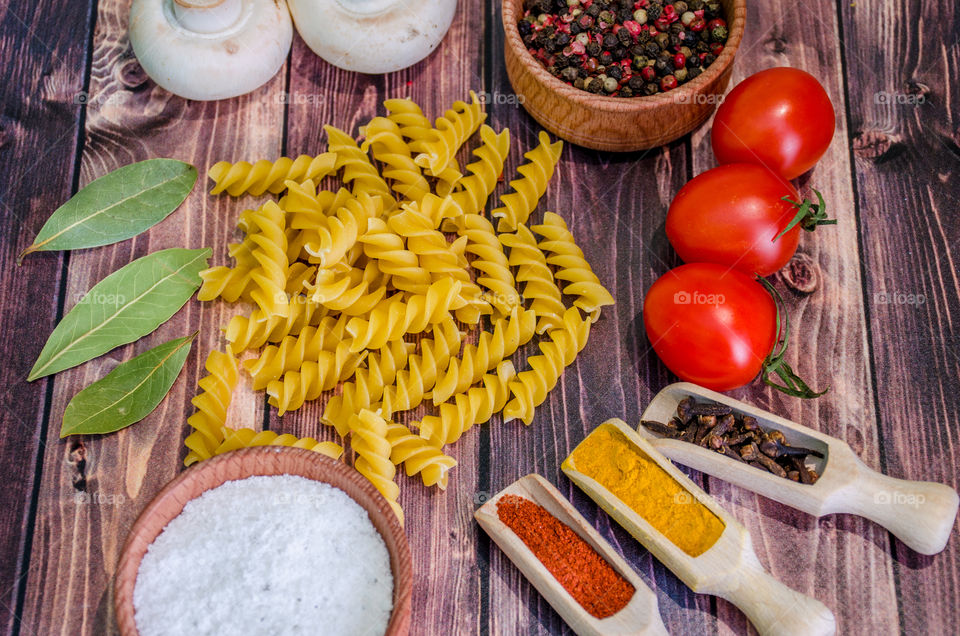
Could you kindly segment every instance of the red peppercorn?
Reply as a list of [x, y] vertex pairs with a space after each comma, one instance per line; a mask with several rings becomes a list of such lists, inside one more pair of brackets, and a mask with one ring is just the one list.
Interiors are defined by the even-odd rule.
[[654, 80], [656, 76], [656, 72], [653, 66], [645, 66], [640, 72], [641, 77], [646, 81], [650, 82]]
[[665, 92], [673, 89], [677, 87], [678, 83], [676, 77], [673, 75], [665, 75], [660, 81], [660, 86], [661, 90]]
[[665, 16], [662, 15], [654, 21], [655, 28], [659, 31], [665, 31], [669, 28], [670, 20]]
[[671, 16], [675, 14], [675, 9], [672, 4], [668, 4], [663, 7], [662, 13], [669, 18]]
[[688, 27], [691, 31], [698, 32], [702, 32], [706, 28], [707, 24], [705, 20], [701, 17], [696, 17], [689, 23]]
[[724, 49], [724, 45], [720, 43], [716, 42], [710, 45], [711, 53], [716, 56], [719, 56]]
[[727, 25], [723, 19], [719, 18], [711, 19], [707, 24], [707, 28], [712, 30], [716, 27], [721, 26], [726, 27]]
[[684, 67], [686, 63], [686, 56], [682, 53], [676, 53], [673, 58], [673, 63], [675, 68], [679, 69]]

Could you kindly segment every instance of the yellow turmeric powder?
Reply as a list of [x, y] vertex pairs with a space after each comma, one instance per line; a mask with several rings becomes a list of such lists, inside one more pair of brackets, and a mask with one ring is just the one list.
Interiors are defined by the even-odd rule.
[[699, 501], [647, 455], [637, 448], [614, 426], [602, 425], [577, 446], [570, 458], [574, 469], [592, 478], [634, 511], [675, 545], [692, 557], [700, 556], [715, 543], [724, 530], [725, 523]]

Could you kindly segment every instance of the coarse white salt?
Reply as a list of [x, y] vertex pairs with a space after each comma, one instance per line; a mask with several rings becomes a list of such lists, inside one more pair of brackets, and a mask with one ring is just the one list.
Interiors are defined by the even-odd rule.
[[334, 634], [373, 636], [385, 633], [392, 608], [393, 579], [386, 545], [364, 509], [344, 492], [330, 485], [296, 476], [257, 476], [228, 482], [187, 503], [180, 515], [170, 521], [150, 546], [141, 563], [134, 590], [135, 621], [141, 636]]

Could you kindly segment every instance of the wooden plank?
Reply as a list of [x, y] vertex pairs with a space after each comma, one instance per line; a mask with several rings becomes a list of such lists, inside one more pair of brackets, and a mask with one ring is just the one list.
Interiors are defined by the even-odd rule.
[[[799, 254], [808, 257], [819, 284], [810, 295], [795, 292], [780, 283], [779, 288], [787, 303], [793, 332], [789, 364], [814, 387], [833, 387], [826, 396], [809, 402], [787, 397], [756, 382], [732, 395], [849, 442], [864, 461], [873, 468], [880, 468], [878, 441], [871, 417], [872, 397], [854, 207], [844, 111], [843, 71], [837, 50], [840, 41], [834, 2], [821, 1], [799, 4], [787, 2], [749, 3], [748, 28], [735, 61], [734, 82], [756, 71], [775, 66], [791, 66], [807, 70], [820, 80], [834, 102], [838, 127], [828, 153], [809, 175], [801, 178], [804, 193], [813, 196], [810, 187], [824, 192], [831, 214], [839, 217], [839, 225], [802, 236]], [[760, 560], [778, 580], [825, 603], [837, 616], [838, 633], [889, 633], [898, 618], [887, 531], [863, 518], [845, 515], [817, 519], [712, 478], [708, 489], [750, 530]], [[693, 135], [693, 172], [698, 174], [716, 165], [710, 145], [707, 125]], [[748, 628], [744, 615], [731, 605], [719, 600], [718, 613], [724, 632], [744, 633]]]
[[[956, 105], [960, 97], [958, 82], [960, 11], [955, 3], [910, 3], [899, 1], [881, 4], [875, 12], [855, 3], [840, 3], [842, 22], [857, 200], [861, 223], [863, 263], [877, 399], [865, 412], [874, 412], [882, 447], [882, 465], [886, 473], [897, 477], [941, 482], [960, 488], [960, 444], [956, 434], [960, 420], [960, 396], [955, 387], [960, 368], [958, 355], [960, 300], [956, 251], [960, 238], [956, 217], [960, 192], [958, 166], [960, 122]], [[905, 633], [960, 633], [960, 538], [956, 529], [944, 553], [931, 557], [918, 555], [897, 540], [891, 552], [901, 606], [900, 629]]]
[[[701, 633], [714, 631], [714, 621], [709, 615], [711, 599], [695, 595], [562, 475], [559, 463], [596, 425], [614, 416], [634, 422], [652, 393], [670, 380], [647, 342], [640, 314], [644, 291], [662, 274], [678, 263], [662, 233], [663, 219], [672, 195], [687, 178], [688, 146], [682, 141], [643, 153], [616, 154], [595, 152], [567, 144], [546, 195], [530, 222], [538, 222], [545, 210], [555, 211], [565, 218], [594, 270], [618, 301], [592, 328], [589, 343], [538, 412], [529, 430], [517, 421], [502, 425], [499, 416], [489, 426], [491, 457], [490, 492], [496, 492], [523, 475], [537, 471], [558, 487], [656, 591], [663, 620], [672, 633]], [[493, 546], [490, 555], [490, 633], [562, 633], [566, 628], [561, 619], [502, 553]], [[515, 101], [503, 63], [503, 31], [497, 3], [489, 20], [496, 27], [487, 55], [492, 55], [490, 91], [496, 91], [490, 107], [494, 128], [509, 127], [512, 134], [512, 150], [498, 194], [506, 191], [524, 152], [536, 146], [539, 127]], [[525, 369], [525, 356], [536, 352], [536, 345], [528, 345], [518, 357], [517, 369]]]
[[[5, 105], [0, 120], [0, 224], [0, 255], [7, 266], [0, 270], [0, 304], [3, 308], [4, 327], [0, 332], [0, 350], [5, 351], [0, 402], [0, 451], [9, 476], [0, 494], [0, 588], [0, 631], [10, 633], [16, 624], [15, 613], [31, 547], [31, 497], [36, 485], [35, 472], [40, 451], [49, 379], [27, 384], [26, 377], [42, 344], [36, 333], [50, 332], [57, 318], [64, 256], [58, 253], [32, 255], [23, 267], [12, 267], [19, 252], [30, 244], [45, 220], [71, 193], [75, 176], [75, 160], [81, 119], [85, 64], [88, 52], [92, 15], [88, 3], [47, 0], [4, 7], [0, 12], [0, 64], [15, 81], [5, 81], [0, 88], [0, 101]], [[51, 22], [50, 15], [61, 16], [63, 24]]]
[[[468, 90], [480, 88], [482, 67], [472, 62], [482, 59], [477, 33], [483, 31], [474, 18], [484, 5], [483, 0], [461, 1], [453, 24], [438, 49], [425, 60], [408, 69], [377, 77], [341, 71], [317, 57], [296, 37], [289, 85], [287, 146], [289, 154], [315, 154], [326, 148], [326, 137], [321, 125], [329, 123], [353, 135], [372, 117], [386, 114], [381, 101], [395, 97], [410, 97], [420, 105], [431, 120], [439, 116], [457, 99], [467, 99]], [[416, 633], [476, 633], [481, 613], [480, 595], [481, 573], [477, 565], [478, 535], [472, 516], [474, 495], [479, 477], [478, 455], [479, 431], [460, 440], [449, 452], [459, 461], [446, 492], [425, 488], [419, 479], [398, 475], [401, 488], [400, 500], [405, 512], [407, 533], [413, 557], [415, 581], [412, 603], [412, 624]], [[270, 430], [339, 441], [335, 431], [318, 423], [328, 395], [280, 418], [270, 409]], [[397, 418], [406, 423], [425, 413], [425, 407]]]
[[[101, 634], [114, 631], [112, 577], [126, 534], [139, 511], [182, 467], [185, 422], [206, 353], [221, 340], [218, 328], [233, 309], [222, 303], [200, 305], [195, 299], [152, 336], [56, 376], [45, 448], [30, 573], [27, 583], [22, 629], [26, 633], [61, 634]], [[81, 177], [83, 184], [121, 165], [150, 157], [169, 156], [192, 162], [202, 171], [217, 158], [275, 157], [280, 153], [283, 107], [277, 96], [284, 87], [284, 72], [251, 96], [215, 103], [185, 102], [148, 82], [132, 55], [126, 36], [128, 3], [117, 0], [99, 2]], [[59, 421], [68, 400], [83, 386], [100, 377], [119, 362], [171, 338], [187, 335], [197, 328], [201, 330], [186, 367], [165, 401], [146, 420], [117, 434], [58, 440]], [[184, 206], [146, 234], [127, 242], [72, 254], [66, 289], [68, 309], [83, 291], [115, 269], [148, 252], [169, 247], [214, 247], [213, 263], [225, 263], [226, 243], [233, 238], [237, 202], [209, 198], [204, 177]], [[232, 424], [259, 426], [262, 421], [262, 397], [240, 393], [230, 415]]]

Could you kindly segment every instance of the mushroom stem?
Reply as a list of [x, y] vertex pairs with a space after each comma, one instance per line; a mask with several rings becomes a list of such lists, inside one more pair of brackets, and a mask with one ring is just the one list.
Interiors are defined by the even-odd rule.
[[243, 8], [242, 0], [174, 0], [173, 7], [173, 14], [178, 23], [184, 28], [195, 33], [208, 34], [221, 32], [233, 25], [241, 16]]

